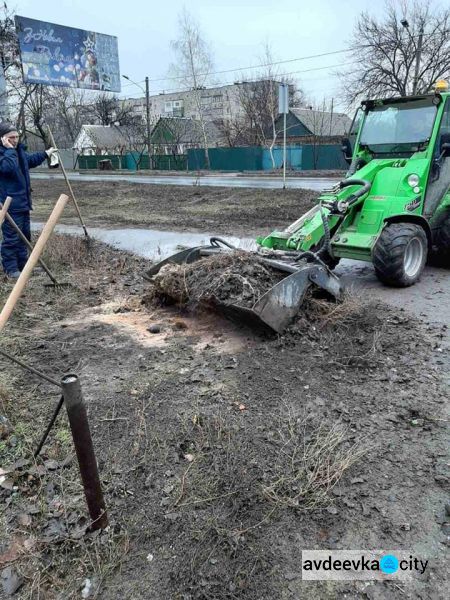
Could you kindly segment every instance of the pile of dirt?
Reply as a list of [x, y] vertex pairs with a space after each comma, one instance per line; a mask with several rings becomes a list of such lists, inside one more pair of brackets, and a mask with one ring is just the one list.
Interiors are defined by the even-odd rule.
[[260, 298], [283, 278], [283, 274], [267, 267], [255, 256], [243, 251], [238, 251], [209, 257], [191, 264], [183, 265], [168, 264], [164, 266], [154, 278], [154, 294], [156, 298], [165, 302], [170, 301], [191, 307], [202, 305], [213, 306], [219, 304], [233, 304], [244, 307], [251, 308]]

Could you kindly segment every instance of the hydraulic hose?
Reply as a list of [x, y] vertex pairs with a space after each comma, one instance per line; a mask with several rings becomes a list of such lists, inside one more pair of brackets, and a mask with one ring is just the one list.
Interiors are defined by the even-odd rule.
[[322, 205], [322, 201], [320, 201], [319, 206], [320, 213], [324, 229], [324, 234], [322, 243], [319, 249], [315, 253], [318, 257], [325, 252], [330, 250], [331, 235], [328, 220], [328, 216], [324, 213]]
[[[295, 259], [299, 261], [302, 257], [307, 258], [312, 255], [322, 263], [320, 256], [327, 252], [331, 255], [331, 234], [328, 219], [328, 215], [325, 214], [322, 207], [322, 201], [320, 201], [319, 208], [324, 230], [324, 234], [320, 248], [314, 252], [302, 253]], [[346, 200], [347, 207], [351, 205], [368, 192], [371, 190], [371, 182], [361, 179], [348, 179], [340, 182], [340, 188], [343, 189], [343, 188], [355, 185], [360, 185], [363, 187], [349, 196]]]
[[351, 178], [340, 182], [340, 188], [343, 189], [343, 188], [358, 185], [363, 187], [352, 194], [346, 199], [342, 202], [349, 206], [351, 205], [364, 195], [370, 191], [372, 183], [368, 181], [361, 179], [351, 179]]
[[223, 238], [214, 236], [210, 238], [210, 242], [211, 246], [218, 247], [220, 247], [221, 244], [231, 249], [237, 249], [236, 247], [225, 240]]

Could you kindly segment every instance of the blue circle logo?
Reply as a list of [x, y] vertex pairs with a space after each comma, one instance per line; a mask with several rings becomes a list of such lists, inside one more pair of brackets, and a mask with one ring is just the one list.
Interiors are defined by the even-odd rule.
[[386, 555], [381, 558], [380, 563], [380, 568], [384, 573], [389, 574], [393, 574], [398, 570], [399, 566], [399, 562], [397, 558], [393, 555]]

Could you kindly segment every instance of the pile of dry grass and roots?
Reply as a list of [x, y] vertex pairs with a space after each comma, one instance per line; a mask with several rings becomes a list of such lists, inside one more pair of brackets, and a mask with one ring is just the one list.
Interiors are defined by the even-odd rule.
[[269, 290], [282, 279], [283, 275], [267, 267], [255, 256], [244, 251], [238, 251], [230, 253], [210, 256], [200, 261], [185, 265], [168, 264], [164, 266], [154, 278], [154, 286], [155, 296], [160, 299], [173, 301], [181, 305], [188, 305], [192, 307], [199, 304], [206, 305], [213, 305], [218, 303], [233, 304], [250, 308]]
[[[147, 300], [155, 300], [164, 304], [174, 303], [193, 309], [199, 306], [234, 305], [251, 309], [260, 298], [284, 278], [286, 274], [265, 265], [258, 256], [244, 251], [237, 251], [224, 254], [214, 255], [187, 265], [167, 264], [153, 277], [153, 290]], [[293, 334], [307, 323], [315, 322], [332, 326], [350, 318], [363, 321], [367, 318], [360, 315], [362, 304], [354, 295], [346, 295], [340, 303], [334, 302], [330, 295], [325, 298], [322, 290], [312, 287], [307, 293], [297, 320], [290, 329]]]

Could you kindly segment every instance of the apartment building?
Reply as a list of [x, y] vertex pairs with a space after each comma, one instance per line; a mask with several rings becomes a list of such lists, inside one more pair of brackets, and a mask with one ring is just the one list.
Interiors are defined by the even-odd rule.
[[[235, 119], [244, 116], [244, 110], [242, 100], [256, 86], [268, 82], [247, 82], [243, 81], [211, 88], [206, 88], [195, 91], [191, 90], [163, 93], [150, 96], [150, 121], [155, 124], [160, 118], [179, 117], [199, 119], [199, 113], [197, 96], [200, 95], [200, 101], [204, 118], [214, 121]], [[145, 119], [146, 113], [145, 97], [126, 100], [133, 107], [135, 114]], [[278, 94], [278, 82], [274, 82], [276, 91]]]

